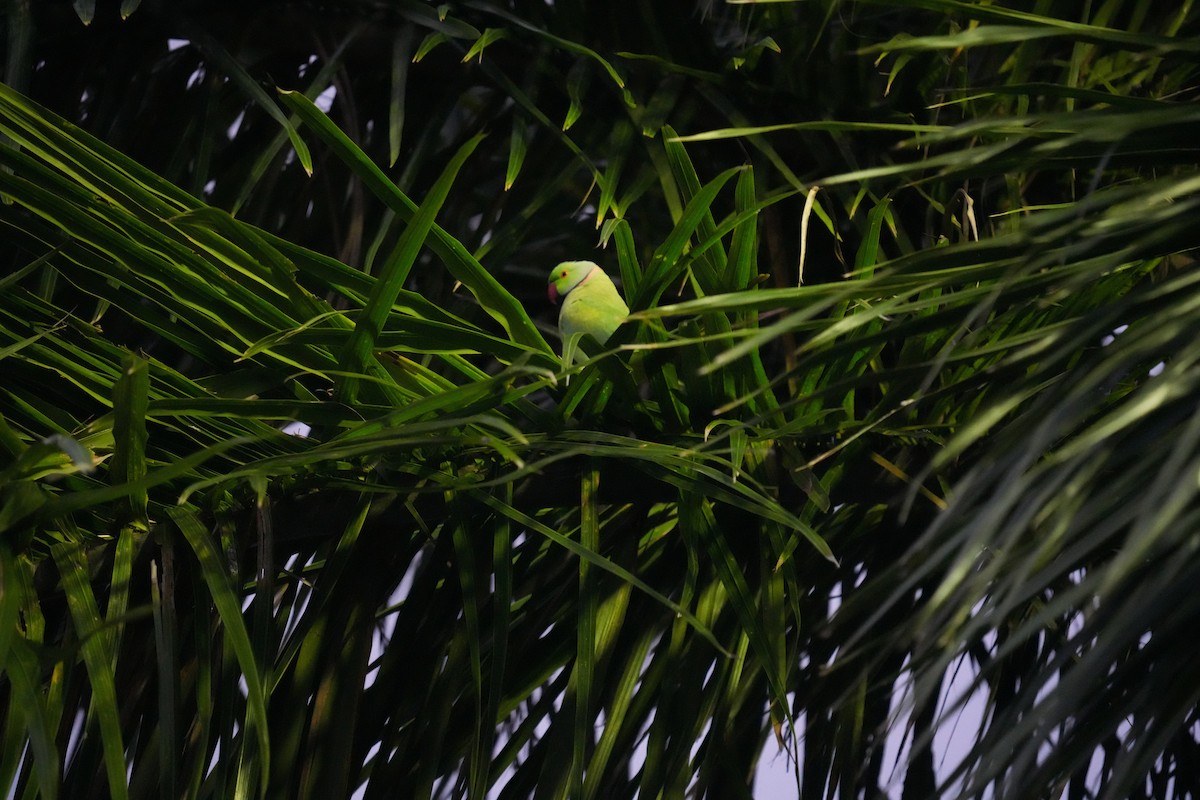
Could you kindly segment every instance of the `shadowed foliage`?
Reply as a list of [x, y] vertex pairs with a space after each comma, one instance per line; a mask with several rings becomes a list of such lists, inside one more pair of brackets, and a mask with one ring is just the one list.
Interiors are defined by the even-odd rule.
[[[760, 760], [786, 764], [799, 797], [1188, 797], [1198, 783], [1200, 660], [1190, 642], [1199, 622], [1200, 283], [1193, 256], [1200, 243], [1200, 11], [1143, 0], [699, 2], [137, 2], [10, 2], [5, 7], [0, 159], [4, 261], [0, 288], [0, 785], [12, 797], [751, 797]], [[619, 283], [632, 312], [600, 354], [567, 365], [544, 291], [551, 266], [594, 259]]]

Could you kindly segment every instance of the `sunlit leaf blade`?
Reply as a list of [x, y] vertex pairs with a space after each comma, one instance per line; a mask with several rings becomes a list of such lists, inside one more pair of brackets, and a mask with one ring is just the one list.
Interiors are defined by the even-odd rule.
[[60, 572], [65, 596], [80, 639], [80, 647], [87, 670], [92, 693], [89, 715], [95, 718], [99, 728], [110, 797], [118, 798], [128, 797], [124, 759], [124, 747], [111, 653], [108, 646], [110, 639], [101, 632], [102, 618], [86, 572], [85, 556], [78, 542], [65, 542], [53, 548], [54, 560]]
[[[345, 373], [354, 374], [366, 371], [377, 339], [425, 240], [433, 226], [438, 211], [448, 194], [459, 169], [481, 140], [479, 136], [465, 144], [450, 162], [430, 193], [413, 216], [392, 253], [387, 258], [362, 315], [357, 319], [354, 331], [346, 345], [339, 366]], [[350, 382], [342, 384], [347, 401], [354, 403], [358, 392]]]
[[238, 85], [245, 92], [285, 130], [302, 168], [310, 176], [313, 171], [312, 158], [307, 146], [292, 123], [283, 113], [269, 95], [258, 83], [228, 52], [218, 41], [207, 37], [200, 37], [199, 42], [208, 52], [215, 62], [219, 64]]
[[89, 25], [94, 18], [95, 12], [95, 0], [74, 0], [73, 5], [75, 11], [81, 22], [85, 25]]
[[10, 678], [16, 702], [12, 708], [16, 713], [10, 718], [18, 724], [23, 724], [29, 736], [29, 746], [34, 758], [33, 773], [41, 796], [48, 798], [58, 797], [59, 775], [61, 757], [55, 745], [52, 725], [41, 690], [42, 683], [38, 678], [37, 652], [24, 641], [17, 640], [7, 655], [5, 669]]
[[181, 506], [169, 510], [171, 518], [178, 526], [198, 560], [213, 601], [224, 627], [224, 637], [233, 651], [246, 681], [246, 706], [243, 751], [250, 749], [249, 736], [254, 735], [254, 746], [258, 749], [257, 763], [261, 776], [269, 773], [270, 736], [266, 709], [264, 688], [247, 630], [241, 616], [240, 601], [220, 563], [220, 559], [208, 533], [190, 510]]
[[[537, 349], [550, 350], [544, 340], [531, 323], [524, 309], [454, 240], [441, 229], [434, 225], [432, 246], [451, 272], [479, 297], [485, 309], [504, 325], [515, 340]], [[281, 92], [282, 100], [313, 127], [326, 143], [336, 148], [345, 160], [367, 184], [393, 210], [407, 219], [417, 212], [417, 206], [397, 189], [360, 150], [329, 122], [328, 118], [309, 102], [292, 92]]]

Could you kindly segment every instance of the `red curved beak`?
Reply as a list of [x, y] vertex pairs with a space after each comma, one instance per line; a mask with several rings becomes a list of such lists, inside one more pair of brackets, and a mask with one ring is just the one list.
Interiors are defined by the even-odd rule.
[[557, 291], [555, 285], [551, 283], [548, 286], [547, 294], [549, 299], [552, 304], [557, 304], [559, 296]]

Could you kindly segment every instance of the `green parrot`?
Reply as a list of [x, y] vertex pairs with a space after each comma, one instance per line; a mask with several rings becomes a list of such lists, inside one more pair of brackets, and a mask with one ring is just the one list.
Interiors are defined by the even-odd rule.
[[598, 265], [589, 261], [562, 262], [552, 270], [548, 279], [548, 294], [551, 302], [556, 303], [562, 297], [559, 325], [564, 347], [564, 358], [577, 334], [587, 334], [603, 345], [629, 314], [629, 309], [610, 278]]

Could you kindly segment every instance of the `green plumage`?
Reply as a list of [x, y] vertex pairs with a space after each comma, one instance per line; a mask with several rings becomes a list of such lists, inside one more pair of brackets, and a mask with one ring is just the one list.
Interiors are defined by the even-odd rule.
[[559, 325], [565, 348], [575, 334], [587, 334], [603, 345], [629, 313], [629, 309], [610, 278], [598, 265], [587, 260], [559, 263], [552, 271], [548, 280], [548, 294], [553, 303], [562, 298]]

